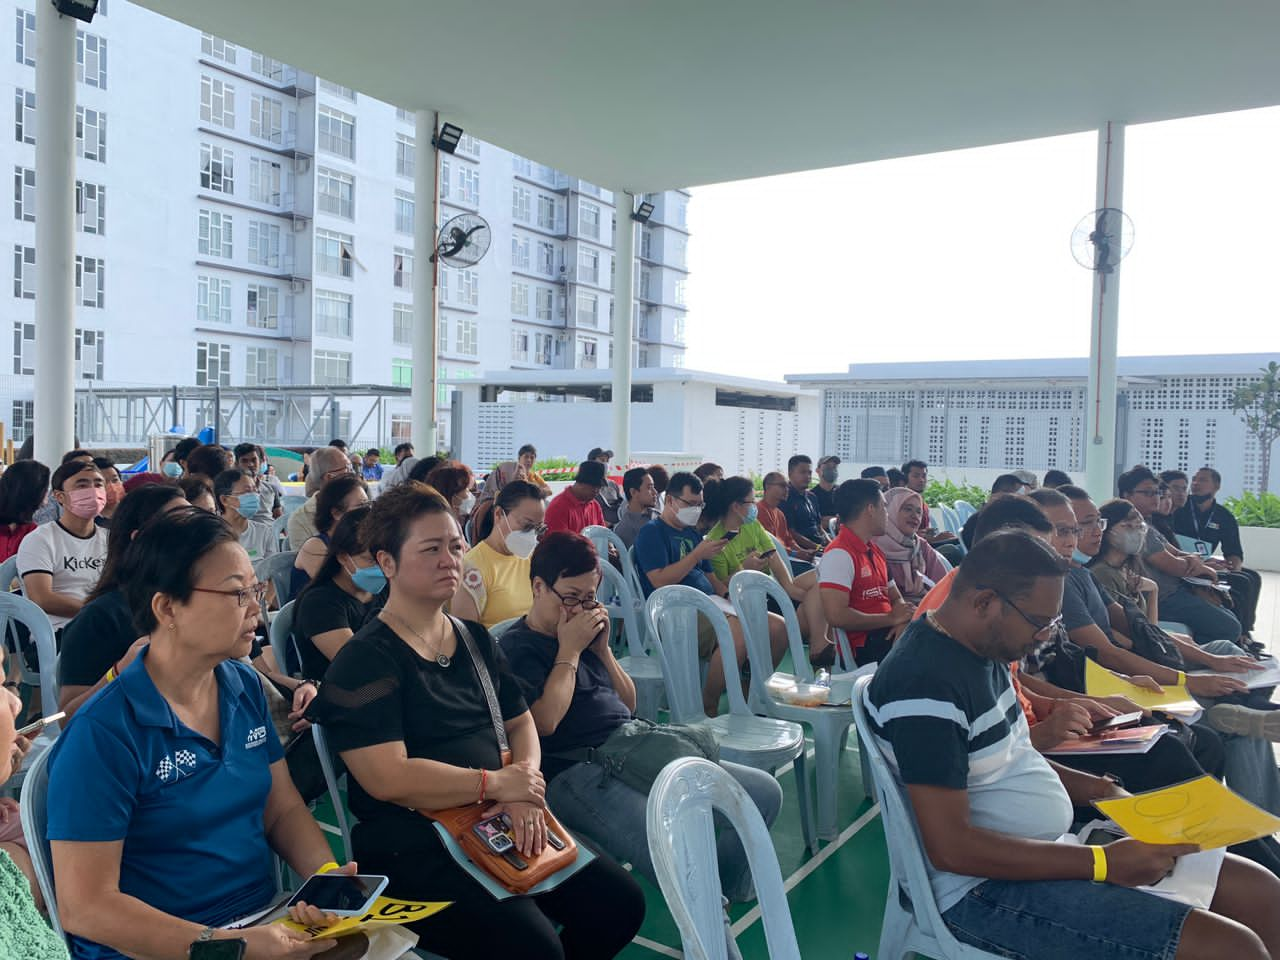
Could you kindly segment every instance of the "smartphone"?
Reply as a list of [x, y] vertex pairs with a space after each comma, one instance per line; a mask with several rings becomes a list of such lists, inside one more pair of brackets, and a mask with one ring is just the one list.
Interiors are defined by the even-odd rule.
[[37, 735], [42, 731], [45, 726], [59, 721], [66, 716], [65, 712], [59, 712], [39, 719], [23, 727], [16, 731], [16, 736], [29, 737]]
[[302, 901], [325, 912], [340, 916], [359, 916], [370, 909], [388, 883], [388, 877], [381, 875], [345, 875], [338, 872], [312, 875], [285, 903], [286, 908]]
[[188, 960], [242, 960], [248, 947], [245, 939], [221, 939], [192, 943], [188, 950]]
[[1125, 838], [1125, 834], [1114, 830], [1103, 828], [1093, 828], [1083, 839], [1083, 844], [1092, 846], [1105, 845]]
[[513, 840], [507, 831], [510, 829], [510, 823], [505, 814], [499, 814], [482, 820], [471, 828], [474, 834], [482, 840], [494, 854], [503, 855], [513, 850], [515, 845]]
[[724, 539], [727, 541], [731, 541], [739, 535], [739, 531], [727, 531], [724, 535]]
[[1140, 710], [1099, 721], [1093, 725], [1089, 731], [1090, 735], [1097, 734], [1107, 730], [1122, 728], [1142, 722], [1143, 714]]
[[557, 836], [553, 831], [547, 830], [547, 841], [556, 850], [561, 851], [565, 849], [566, 845], [562, 839]]
[[768, 559], [777, 552], [776, 549], [770, 549], [760, 554], [760, 559]]

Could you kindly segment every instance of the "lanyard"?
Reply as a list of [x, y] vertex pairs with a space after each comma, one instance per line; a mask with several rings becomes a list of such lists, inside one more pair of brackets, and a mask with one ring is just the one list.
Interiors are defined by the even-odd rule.
[[[1200, 540], [1204, 539], [1201, 534], [1201, 530], [1200, 513], [1195, 504], [1191, 504], [1193, 524], [1196, 532], [1196, 539]], [[1216, 502], [1213, 507], [1208, 511], [1208, 517], [1205, 524], [1212, 522], [1213, 516], [1217, 508]]]

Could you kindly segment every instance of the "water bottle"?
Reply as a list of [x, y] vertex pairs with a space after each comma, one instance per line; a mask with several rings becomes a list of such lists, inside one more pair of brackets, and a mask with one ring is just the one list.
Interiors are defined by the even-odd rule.
[[825, 668], [820, 668], [816, 673], [813, 682], [815, 686], [825, 687], [830, 688], [830, 672]]
[[869, 960], [869, 954], [862, 952], [857, 952], [855, 955], [854, 960]]

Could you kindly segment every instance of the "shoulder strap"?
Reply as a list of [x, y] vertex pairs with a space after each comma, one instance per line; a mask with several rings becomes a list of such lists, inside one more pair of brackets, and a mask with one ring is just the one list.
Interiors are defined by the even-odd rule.
[[466, 647], [486, 699], [500, 750], [506, 752], [509, 748], [505, 728], [496, 691], [486, 664], [483, 660], [474, 636], [468, 624], [453, 616], [448, 615], [454, 627]]

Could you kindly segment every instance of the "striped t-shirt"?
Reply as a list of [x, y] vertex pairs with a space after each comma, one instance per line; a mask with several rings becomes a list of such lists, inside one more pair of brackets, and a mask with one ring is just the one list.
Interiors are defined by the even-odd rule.
[[[1058, 775], [1030, 743], [1029, 728], [1011, 684], [1008, 665], [983, 658], [933, 628], [927, 619], [915, 620], [880, 665], [868, 689], [868, 710], [877, 742], [902, 783], [967, 790], [972, 826], [1029, 839], [1055, 840], [1068, 830], [1072, 821], [1072, 806]], [[929, 864], [930, 877], [940, 910], [946, 911], [985, 879], [946, 873]]]

